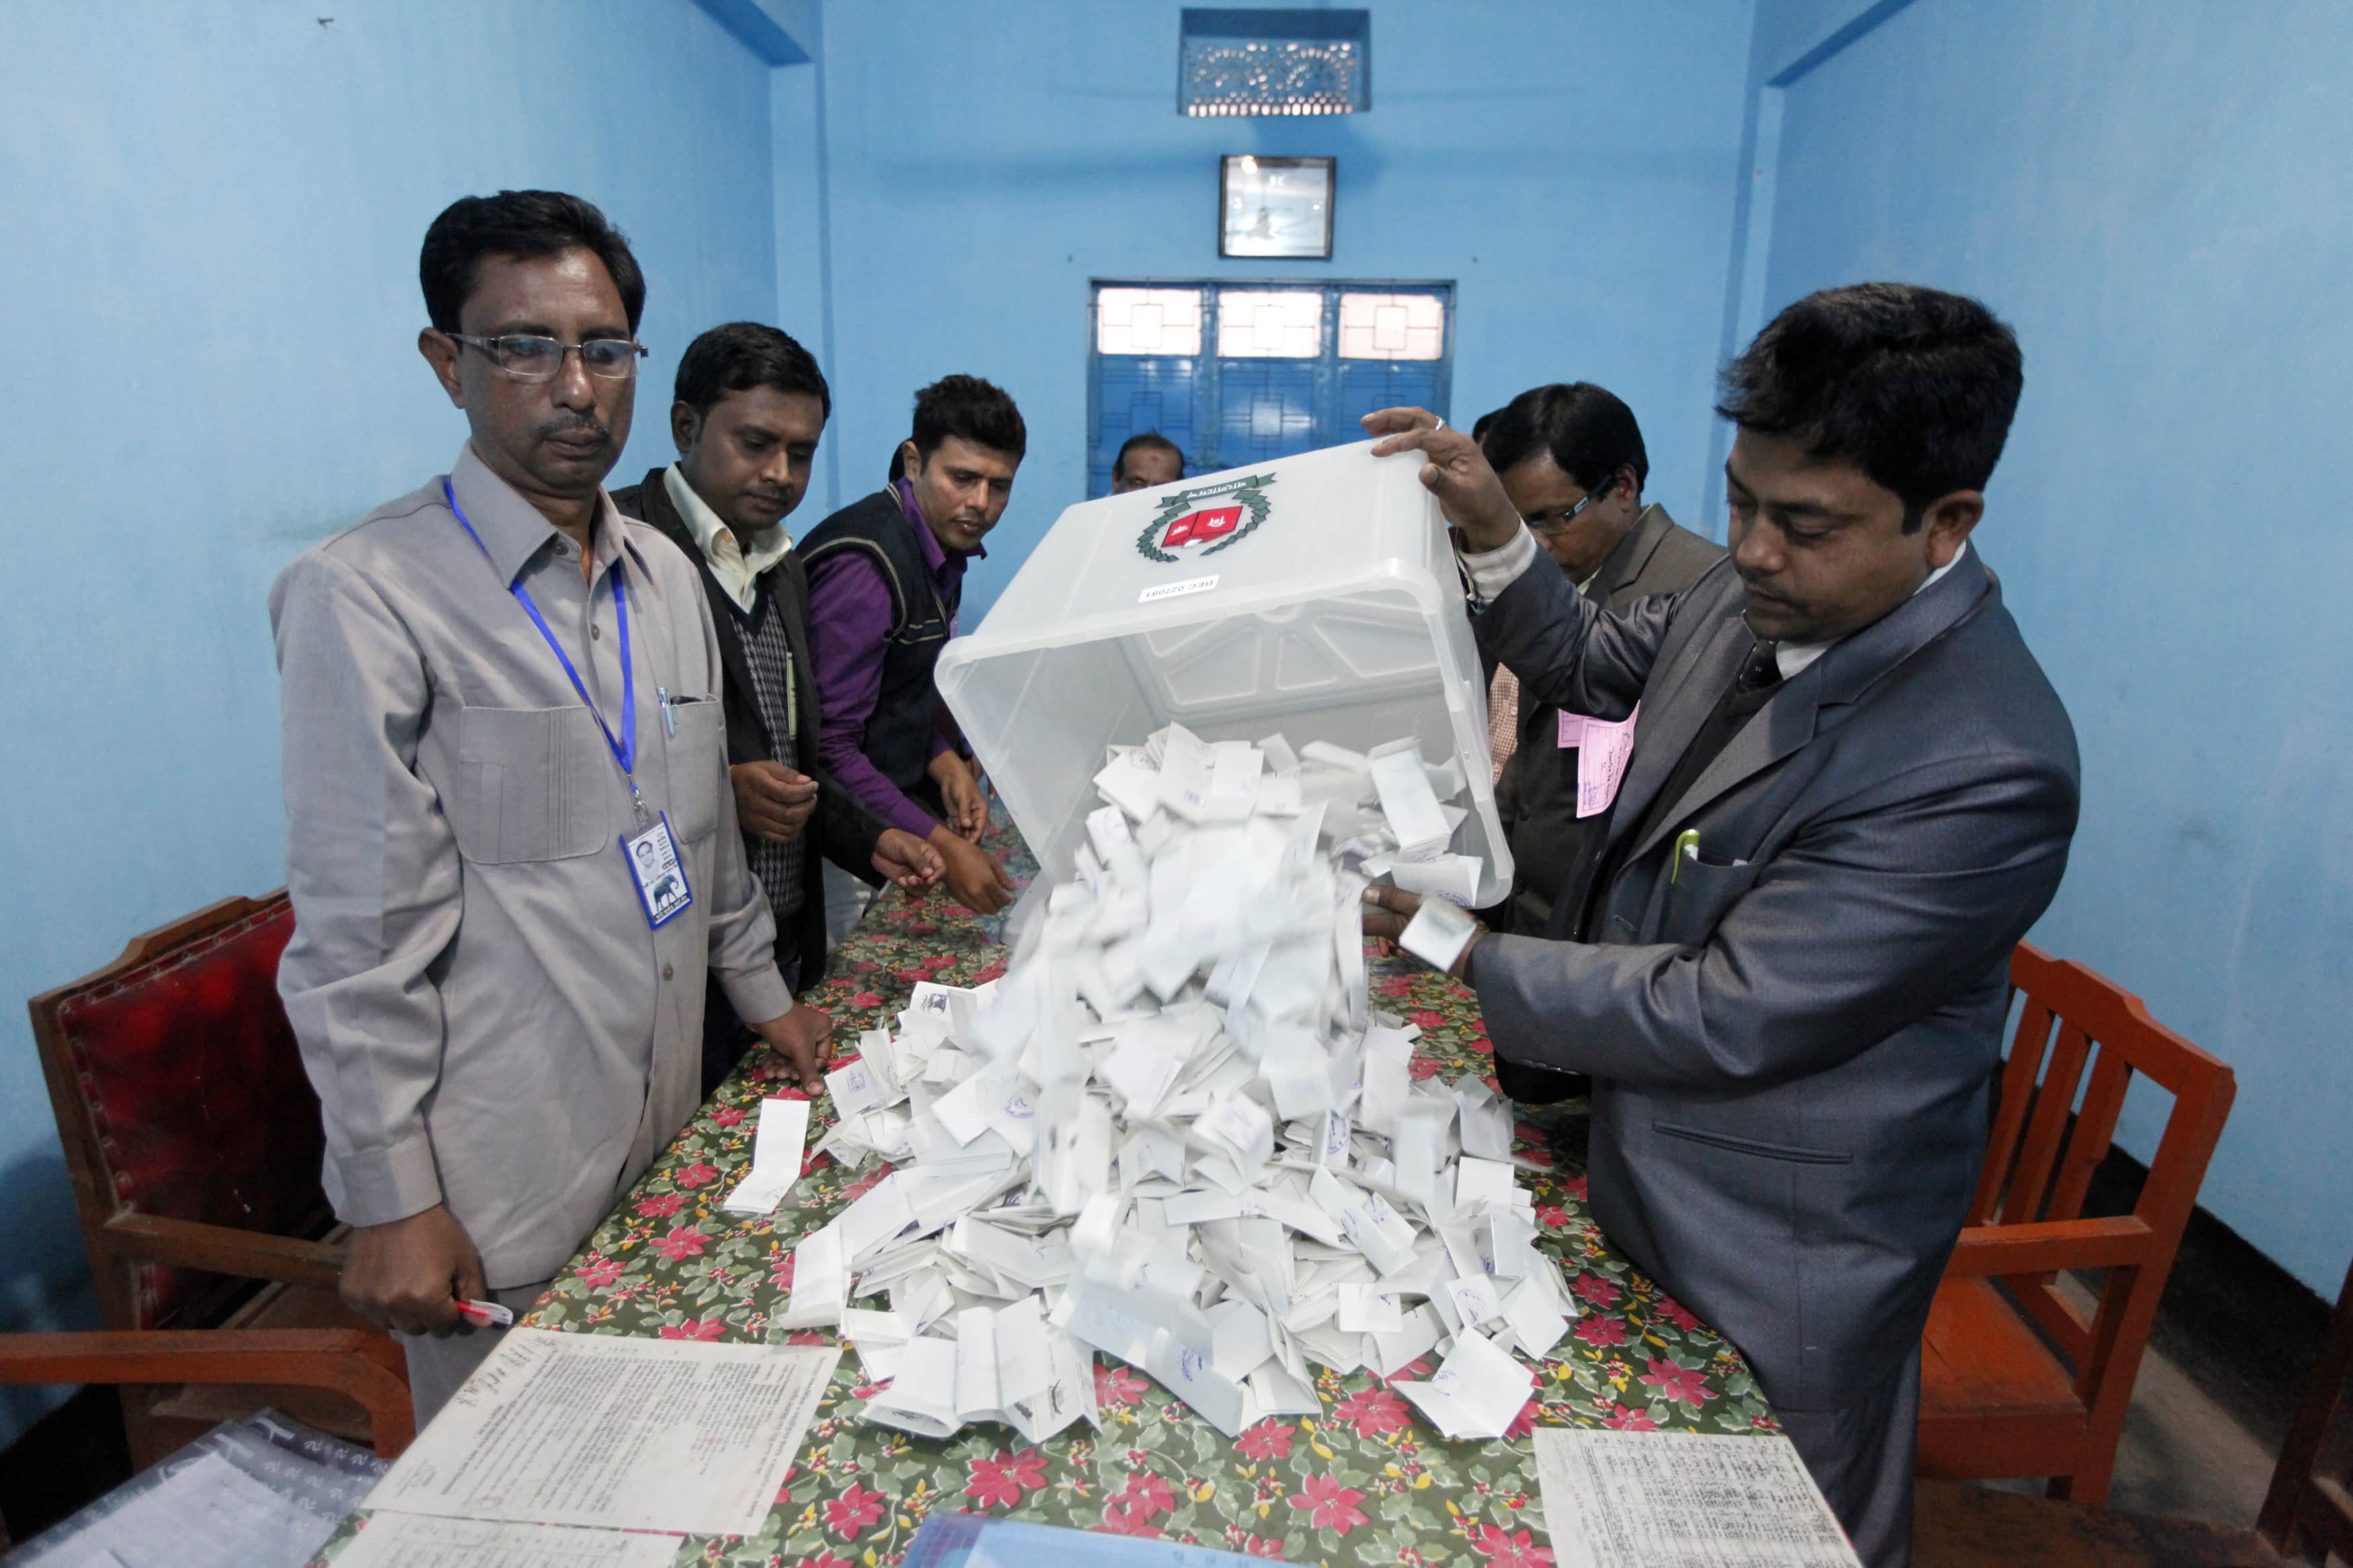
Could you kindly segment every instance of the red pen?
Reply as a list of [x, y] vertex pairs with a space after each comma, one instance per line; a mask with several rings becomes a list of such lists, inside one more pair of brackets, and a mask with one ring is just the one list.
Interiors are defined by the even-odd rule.
[[458, 1309], [461, 1315], [479, 1327], [508, 1328], [513, 1324], [514, 1315], [512, 1310], [495, 1302], [462, 1300], [458, 1302]]

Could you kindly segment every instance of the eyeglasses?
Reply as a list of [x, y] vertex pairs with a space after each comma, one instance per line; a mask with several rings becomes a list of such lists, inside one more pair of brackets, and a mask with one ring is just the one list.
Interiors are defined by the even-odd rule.
[[569, 345], [554, 338], [538, 335], [505, 335], [487, 338], [452, 332], [444, 334], [458, 342], [476, 348], [509, 376], [528, 383], [544, 383], [559, 375], [567, 354], [576, 352], [586, 373], [604, 379], [630, 379], [637, 374], [638, 361], [649, 352], [632, 339], [597, 338]]
[[1569, 509], [1546, 521], [1529, 521], [1527, 524], [1535, 532], [1549, 537], [1557, 537], [1566, 531], [1580, 513], [1612, 492], [1617, 487], [1618, 478], [1614, 475], [1599, 489], [1589, 491]]

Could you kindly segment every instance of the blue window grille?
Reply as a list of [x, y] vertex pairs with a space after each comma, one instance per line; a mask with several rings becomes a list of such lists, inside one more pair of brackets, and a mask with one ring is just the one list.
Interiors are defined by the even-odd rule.
[[1309, 285], [1230, 281], [1097, 280], [1091, 301], [1088, 495], [1109, 494], [1116, 453], [1130, 437], [1153, 431], [1167, 437], [1185, 453], [1188, 475], [1235, 467], [1362, 438], [1360, 416], [1377, 408], [1410, 404], [1450, 413], [1453, 286], [1448, 282], [1367, 281]]

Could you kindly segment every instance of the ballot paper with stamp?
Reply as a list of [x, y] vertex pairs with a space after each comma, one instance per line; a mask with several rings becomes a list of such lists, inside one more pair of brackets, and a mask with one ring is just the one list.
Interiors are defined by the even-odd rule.
[[1578, 749], [1576, 816], [1581, 819], [1599, 815], [1613, 803], [1630, 758], [1639, 715], [1639, 706], [1622, 721], [1612, 721], [1561, 711], [1558, 716], [1558, 747]]
[[1556, 1568], [1859, 1568], [1859, 1560], [1790, 1442], [1783, 1437], [1539, 1427], [1533, 1435], [1543, 1502]]
[[839, 1357], [839, 1350], [599, 1336], [514, 1329], [396, 1464], [365, 1501], [369, 1509], [447, 1517], [701, 1534], [750, 1534], [763, 1522]]

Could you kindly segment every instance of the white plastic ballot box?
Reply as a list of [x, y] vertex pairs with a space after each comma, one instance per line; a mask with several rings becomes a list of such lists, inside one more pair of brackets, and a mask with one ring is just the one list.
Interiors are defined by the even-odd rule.
[[1317, 740], [1359, 752], [1410, 736], [1432, 765], [1459, 757], [1468, 785], [1451, 848], [1482, 862], [1477, 902], [1504, 899], [1514, 876], [1492, 792], [1485, 692], [1457, 570], [1436, 503], [1419, 483], [1418, 453], [1374, 458], [1368, 440], [1073, 505], [1061, 513], [975, 632], [948, 643], [936, 664], [936, 684], [1018, 827], [1053, 879], [1068, 878], [1109, 743], [1138, 744], [1172, 720], [1209, 742], [1282, 736], [1296, 749]]

